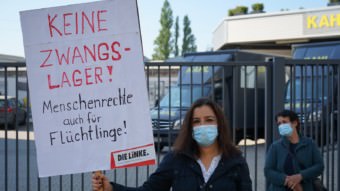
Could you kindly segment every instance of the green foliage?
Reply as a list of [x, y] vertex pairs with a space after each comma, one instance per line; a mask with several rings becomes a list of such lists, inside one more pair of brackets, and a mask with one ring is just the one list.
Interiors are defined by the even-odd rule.
[[[162, 8], [160, 21], [161, 27], [158, 37], [154, 40], [154, 46], [155, 44], [154, 53], [152, 56], [152, 60], [165, 60], [169, 58], [171, 53], [175, 56], [179, 56], [180, 52], [178, 40], [180, 35], [179, 18], [177, 15], [174, 27], [174, 35], [171, 31], [173, 23], [173, 18], [172, 11], [169, 4], [168, 0], [165, 0]], [[192, 30], [190, 26], [190, 20], [186, 14], [183, 21], [183, 38], [181, 56], [185, 53], [192, 52], [196, 52], [197, 48], [195, 43], [196, 39], [194, 35], [192, 34]]]
[[340, 0], [329, 0], [330, 3], [333, 3], [340, 2]]
[[197, 48], [196, 44], [195, 43], [196, 39], [192, 33], [192, 31], [190, 25], [190, 21], [187, 15], [184, 16], [183, 25], [184, 25], [183, 32], [182, 52], [182, 56], [183, 55], [186, 53], [192, 52], [196, 52]]
[[174, 44], [174, 55], [175, 57], [179, 55], [179, 48], [178, 44], [179, 34], [179, 18], [177, 15], [175, 25], [175, 30], [174, 39], [175, 37]]
[[264, 8], [264, 7], [263, 3], [256, 3], [252, 5], [252, 10], [255, 12], [262, 12]]
[[228, 13], [229, 16], [240, 15], [249, 13], [248, 12], [248, 7], [244, 6], [237, 6], [236, 8], [232, 9], [229, 10]]
[[155, 47], [154, 50], [155, 51], [151, 58], [154, 60], [164, 60], [168, 59], [173, 48], [173, 44], [171, 30], [173, 23], [173, 13], [169, 3], [167, 0], [165, 0], [162, 8], [160, 21], [161, 27], [160, 31], [158, 36], [154, 42]]
[[234, 9], [234, 13], [235, 15], [240, 14], [247, 14], [248, 12], [248, 7], [244, 6], [238, 6]]
[[234, 16], [234, 9], [229, 9], [228, 12], [229, 17], [230, 16]]

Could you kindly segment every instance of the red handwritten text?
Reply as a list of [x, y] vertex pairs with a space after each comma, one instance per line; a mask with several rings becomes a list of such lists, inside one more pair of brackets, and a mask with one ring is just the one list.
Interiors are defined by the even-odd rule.
[[102, 79], [103, 71], [102, 67], [98, 66], [99, 67], [90, 68], [92, 67], [87, 67], [83, 69], [77, 69], [72, 71], [62, 72], [61, 76], [53, 76], [50, 74], [47, 75], [48, 84], [48, 88], [51, 89], [61, 88], [68, 87], [75, 87], [87, 85], [92, 85], [96, 84], [103, 83], [103, 77]]
[[67, 12], [60, 15], [56, 14], [52, 15], [48, 14], [48, 25], [50, 36], [51, 38], [57, 36], [62, 37], [62, 36], [83, 34], [92, 33], [97, 33], [102, 31], [106, 31], [108, 30], [105, 26], [106, 21], [105, 17], [105, 13], [107, 13], [107, 10], [96, 10], [89, 13], [85, 13], [84, 11], [78, 12]]
[[56, 49], [51, 49], [41, 50], [40, 53], [44, 54], [44, 58], [41, 64], [40, 63], [40, 68], [50, 67], [56, 65], [62, 65], [77, 64], [81, 63], [82, 64], [90, 62], [103, 61], [111, 60], [114, 61], [121, 60], [122, 56], [120, 52], [120, 43], [117, 41], [111, 43], [102, 42], [98, 44], [86, 45], [72, 47], [68, 47], [62, 50]]

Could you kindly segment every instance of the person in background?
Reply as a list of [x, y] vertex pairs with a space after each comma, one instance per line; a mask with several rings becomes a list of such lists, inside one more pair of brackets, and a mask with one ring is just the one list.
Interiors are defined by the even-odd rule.
[[184, 119], [182, 127], [178, 136], [173, 146], [173, 150], [167, 154], [161, 162], [156, 170], [140, 188], [129, 188], [119, 184], [110, 182], [107, 177], [101, 174], [93, 174], [92, 179], [92, 186], [94, 191], [99, 191], [102, 187], [104, 191], [142, 190], [149, 191], [162, 191], [172, 189], [174, 191], [214, 190], [218, 191], [222, 190], [235, 191], [252, 191], [252, 186], [248, 166], [240, 151], [232, 142], [228, 125], [224, 115], [219, 105], [207, 98], [200, 98], [192, 104]]
[[317, 146], [312, 139], [305, 137], [300, 134], [300, 124], [298, 116], [295, 112], [288, 110], [284, 110], [277, 114], [275, 118], [281, 138], [273, 143], [272, 144], [269, 149], [266, 156], [264, 171], [265, 177], [269, 184], [267, 190], [270, 191], [313, 191], [313, 186], [312, 181], [317, 177], [322, 174], [324, 167], [322, 156]]

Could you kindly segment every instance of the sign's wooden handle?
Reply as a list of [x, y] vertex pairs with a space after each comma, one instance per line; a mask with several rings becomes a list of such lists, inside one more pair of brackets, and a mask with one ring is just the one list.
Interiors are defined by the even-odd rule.
[[[104, 185], [102, 181], [102, 185], [101, 189], [100, 187], [98, 191], [104, 191]], [[95, 175], [100, 175], [103, 173], [100, 171], [95, 171]]]

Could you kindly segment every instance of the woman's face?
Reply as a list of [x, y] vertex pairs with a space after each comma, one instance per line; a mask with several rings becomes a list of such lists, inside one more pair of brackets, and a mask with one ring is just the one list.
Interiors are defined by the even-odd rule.
[[293, 128], [296, 129], [297, 123], [296, 121], [292, 122], [290, 121], [289, 117], [285, 117], [279, 116], [277, 119], [277, 126], [278, 126], [285, 123], [290, 123]]
[[218, 135], [217, 123], [217, 119], [215, 114], [211, 107], [206, 105], [202, 106], [194, 109], [192, 121], [193, 133], [193, 138], [198, 144], [202, 149], [205, 148], [209, 148], [216, 147], [216, 139]]
[[217, 119], [215, 114], [211, 107], [206, 105], [203, 105], [203, 106], [195, 108], [193, 114], [192, 122], [192, 127], [194, 127], [202, 125], [217, 125]]

